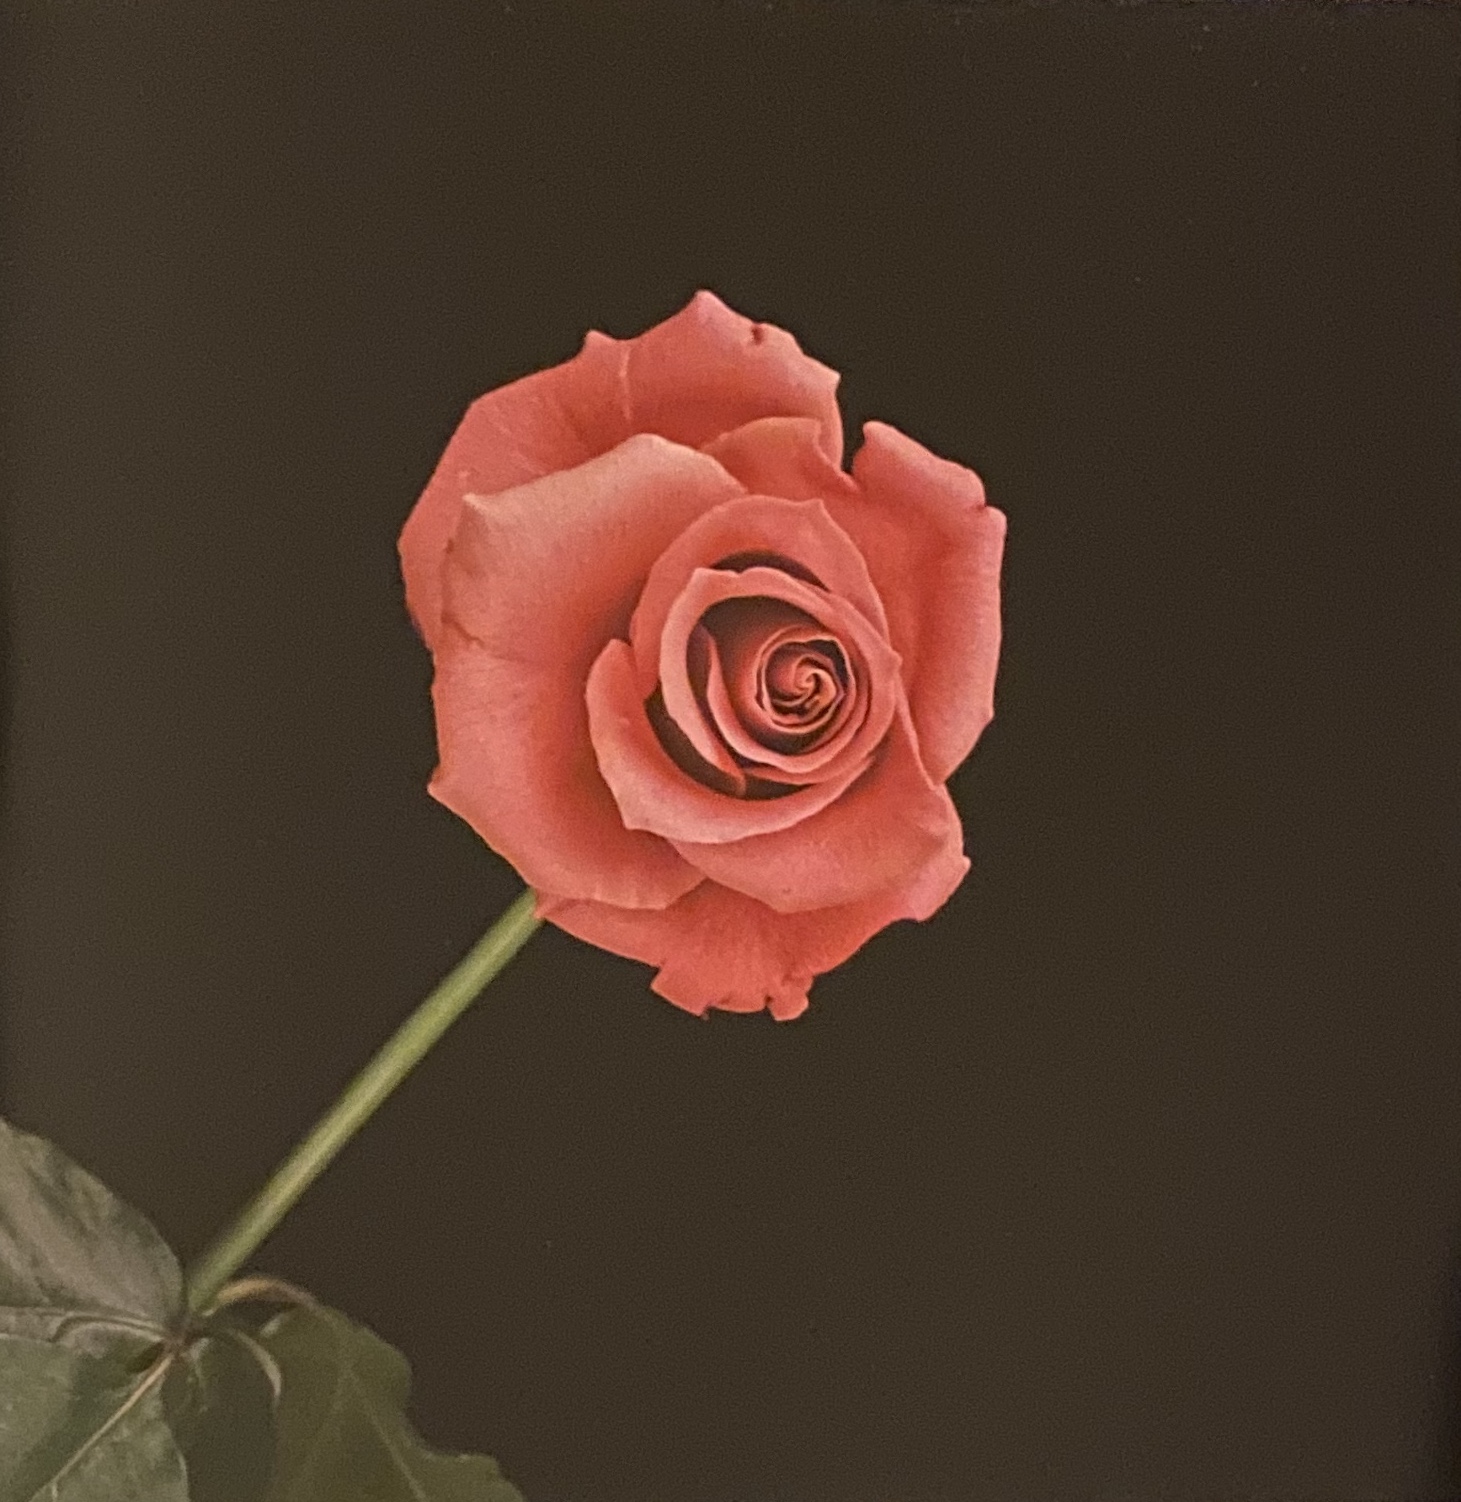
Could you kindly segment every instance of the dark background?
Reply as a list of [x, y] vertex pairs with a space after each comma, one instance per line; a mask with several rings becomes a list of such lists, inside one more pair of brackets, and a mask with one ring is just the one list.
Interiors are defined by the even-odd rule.
[[876, 416], [979, 471], [1010, 524], [998, 717], [953, 783], [976, 871], [934, 921], [890, 929], [817, 987], [802, 1021], [685, 1016], [649, 993], [647, 969], [545, 930], [316, 1186], [256, 1259], [371, 1323], [413, 1359], [416, 1421], [435, 1444], [490, 1450], [533, 1502], [910, 1502], [1461, 1497], [1461, 1014], [1457, 952], [1458, 89], [1461, 17], [1424, 6], [679, 4], [674, 7], [152, 4], [11, 4], [5, 17], [3, 1105], [145, 1208], [186, 1257], [202, 1248], [376, 1045], [520, 889], [516, 876], [424, 791], [434, 758], [427, 656], [406, 622], [394, 553], [397, 530], [474, 395], [575, 353], [586, 328], [636, 334], [706, 286], [840, 370], [849, 435]]

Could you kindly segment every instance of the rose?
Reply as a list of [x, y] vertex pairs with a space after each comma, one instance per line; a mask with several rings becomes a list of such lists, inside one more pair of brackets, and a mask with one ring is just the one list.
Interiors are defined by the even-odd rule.
[[439, 762], [429, 788], [535, 887], [540, 915], [583, 940], [659, 967], [653, 988], [680, 1008], [799, 1015], [810, 983], [895, 919], [925, 919], [944, 904], [968, 870], [959, 818], [944, 784], [989, 722], [1000, 635], [999, 579], [1005, 524], [972, 471], [937, 457], [885, 423], [868, 423], [850, 475], [843, 471], [837, 373], [804, 354], [790, 333], [745, 319], [704, 290], [672, 318], [627, 341], [589, 332], [577, 357], [488, 393], [470, 406], [400, 536], [408, 609], [432, 655]]

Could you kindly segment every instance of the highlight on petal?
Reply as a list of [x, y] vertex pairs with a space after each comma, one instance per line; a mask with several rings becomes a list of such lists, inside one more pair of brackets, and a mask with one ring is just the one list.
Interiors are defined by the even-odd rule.
[[861, 901], [878, 891], [902, 885], [928, 865], [962, 856], [962, 826], [946, 788], [930, 780], [919, 756], [915, 732], [903, 704], [873, 763], [834, 800], [791, 827], [730, 841], [698, 842], [667, 835], [677, 852], [710, 879], [785, 914]]
[[888, 614], [890, 639], [903, 660], [903, 680], [928, 775], [941, 783], [965, 759], [993, 714], [993, 693], [1001, 638], [1000, 573], [1006, 526], [1004, 514], [986, 505], [983, 484], [972, 470], [940, 458], [886, 423], [869, 422], [851, 470], [859, 493], [828, 496], [827, 511], [861, 549]]
[[622, 397], [628, 345], [591, 331], [574, 358], [495, 389], [471, 403], [448, 443], [424, 491], [403, 526], [398, 545], [409, 612], [428, 647], [434, 647], [440, 634], [443, 593], [442, 564], [466, 494], [488, 495], [579, 464], [616, 446], [632, 434]]
[[540, 916], [586, 942], [658, 968], [652, 989], [682, 1010], [704, 1018], [713, 1009], [742, 1013], [769, 1010], [775, 1020], [791, 1020], [806, 1011], [811, 980], [845, 961], [880, 930], [899, 919], [925, 920], [945, 904], [967, 874], [969, 863], [962, 853], [943, 849], [903, 887], [885, 890], [852, 904], [799, 913], [779, 913], [746, 896], [707, 881], [667, 908], [636, 911], [540, 893], [537, 906]]
[[567, 894], [637, 906], [663, 905], [699, 878], [661, 839], [626, 827], [595, 760], [585, 693], [590, 668], [606, 640], [626, 632], [637, 593], [656, 555], [693, 519], [739, 489], [714, 460], [657, 437], [641, 434], [592, 461], [485, 498], [468, 498], [446, 560], [444, 626], [437, 640], [435, 698], [440, 763], [430, 788], [531, 882]]
[[702, 289], [677, 313], [627, 343], [626, 387], [629, 419], [634, 430], [655, 432], [690, 446], [701, 446], [727, 431], [756, 418], [772, 416], [806, 417], [816, 421], [821, 449], [840, 464], [843, 445], [841, 417], [836, 398], [839, 373], [804, 353], [793, 335], [766, 323], [757, 323], [732, 310], [717, 295]]

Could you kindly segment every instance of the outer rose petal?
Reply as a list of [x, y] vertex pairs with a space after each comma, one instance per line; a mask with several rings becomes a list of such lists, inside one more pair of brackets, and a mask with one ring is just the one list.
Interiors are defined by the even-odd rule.
[[791, 333], [737, 314], [713, 293], [702, 289], [675, 315], [627, 342], [629, 415], [633, 431], [651, 431], [697, 447], [755, 418], [777, 415], [803, 416], [817, 421], [819, 447], [840, 464], [843, 446], [841, 417], [836, 398], [839, 373], [805, 354]]
[[704, 879], [659, 836], [624, 828], [611, 793], [600, 777], [587, 734], [582, 693], [560, 679], [545, 681], [532, 666], [493, 654], [456, 629], [448, 617], [439, 640], [432, 692], [437, 714], [440, 764], [429, 785], [429, 793], [459, 816], [533, 886], [632, 907], [663, 907]]
[[460, 815], [532, 883], [568, 895], [637, 906], [664, 905], [690, 888], [696, 876], [660, 839], [625, 827], [595, 764], [584, 695], [590, 667], [607, 640], [626, 633], [636, 598], [654, 558], [696, 517], [739, 491], [737, 484], [710, 458], [651, 435], [640, 435], [582, 465], [485, 498], [468, 497], [446, 560], [444, 622], [437, 644], [436, 710], [440, 763], [430, 791]]
[[713, 881], [759, 901], [781, 913], [801, 912], [865, 900], [875, 892], [903, 886], [930, 865], [962, 858], [962, 826], [946, 788], [931, 781], [923, 766], [905, 705], [901, 705], [879, 756], [838, 799], [791, 827], [724, 843], [694, 843], [672, 838], [674, 848]]
[[865, 423], [863, 444], [851, 467], [865, 499], [836, 499], [828, 504], [833, 516], [861, 546], [887, 607], [893, 642], [904, 658], [904, 679], [925, 765], [934, 781], [944, 781], [968, 755], [993, 714], [993, 692], [1001, 640], [1000, 571], [1006, 527], [1005, 514], [986, 505], [982, 483], [972, 470], [940, 458], [886, 423]]
[[806, 419], [774, 417], [755, 421], [703, 447], [753, 493], [769, 492], [795, 499], [823, 498], [829, 515], [858, 545], [886, 608], [891, 642], [903, 659], [903, 676], [925, 766], [935, 781], [943, 781], [966, 757], [993, 713], [993, 690], [1001, 636], [999, 576], [1005, 532], [1004, 514], [985, 504], [983, 486], [973, 471], [939, 458], [886, 423], [868, 422], [850, 478], [828, 461]]
[[560, 470], [571, 468], [614, 447], [630, 435], [622, 397], [628, 346], [593, 330], [586, 337], [579, 354], [568, 361], [530, 375], [481, 396], [470, 405], [444, 451], [427, 486], [404, 524], [398, 545], [409, 611], [427, 646], [434, 651], [440, 634], [443, 596], [442, 569], [448, 542], [455, 530], [466, 494], [489, 495]]
[[536, 911], [547, 920], [591, 944], [660, 968], [652, 988], [669, 1002], [700, 1017], [712, 1009], [749, 1013], [768, 1008], [776, 1020], [790, 1020], [806, 1010], [811, 979], [843, 963], [875, 933], [898, 919], [924, 920], [944, 905], [970, 868], [963, 853], [946, 849], [902, 887], [879, 892], [857, 903], [794, 914], [779, 913], [752, 899], [707, 881], [666, 909], [631, 910], [540, 893]]
[[741, 493], [739, 484], [708, 456], [652, 435], [639, 434], [594, 460], [487, 497], [466, 496], [444, 568], [444, 611], [472, 635], [502, 654], [540, 665], [574, 663], [585, 674], [609, 637], [627, 637], [634, 608], [653, 564], [669, 545], [698, 518]]
[[838, 374], [803, 353], [790, 333], [742, 317], [708, 291], [701, 291], [678, 313], [634, 338], [621, 340], [590, 331], [577, 357], [483, 395], [468, 408], [402, 531], [399, 547], [409, 610], [429, 648], [440, 634], [442, 560], [466, 494], [487, 495], [584, 462], [639, 432], [653, 433], [694, 448], [753, 418], [775, 414], [800, 415], [815, 421], [818, 444], [840, 462], [843, 430], [835, 396]]

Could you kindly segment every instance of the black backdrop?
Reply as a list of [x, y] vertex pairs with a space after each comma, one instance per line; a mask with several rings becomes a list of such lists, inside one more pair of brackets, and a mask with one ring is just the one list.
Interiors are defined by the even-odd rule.
[[953, 784], [977, 869], [933, 922], [895, 927], [818, 985], [805, 1019], [688, 1018], [648, 993], [649, 970], [545, 930], [313, 1190], [256, 1259], [370, 1322], [414, 1360], [417, 1423], [436, 1444], [489, 1449], [534, 1502], [950, 1502], [966, 1499], [1435, 1498], [1461, 1496], [1461, 1026], [1456, 965], [1458, 16], [1441, 8], [870, 4], [189, 6], [13, 5], [6, 10], [4, 1104], [144, 1207], [185, 1255], [200, 1249], [374, 1047], [518, 890], [517, 877], [423, 791], [433, 760], [428, 659], [403, 614], [395, 534], [472, 396], [573, 353], [587, 327], [636, 334], [705, 285], [839, 369], [849, 431], [878, 416], [979, 471], [1010, 522], [998, 718]]

